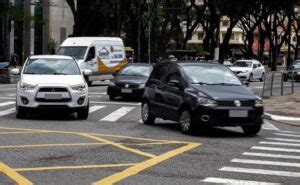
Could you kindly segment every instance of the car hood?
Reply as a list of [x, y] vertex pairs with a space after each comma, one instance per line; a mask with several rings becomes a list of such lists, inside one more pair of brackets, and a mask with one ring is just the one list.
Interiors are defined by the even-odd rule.
[[76, 85], [85, 83], [83, 77], [80, 75], [39, 75], [23, 74], [22, 77], [22, 82], [34, 85], [43, 85], [48, 84], [52, 85], [56, 84], [61, 85]]
[[194, 88], [198, 91], [204, 94], [213, 99], [218, 100], [223, 100], [248, 99], [246, 100], [252, 99], [256, 99], [256, 97], [252, 91], [247, 87], [245, 86], [231, 86], [213, 85], [194, 85]]
[[252, 68], [246, 67], [231, 67], [229, 68], [233, 71], [242, 71], [249, 70]]
[[142, 76], [118, 76], [114, 78], [114, 82], [117, 83], [126, 83], [141, 84], [146, 83], [146, 82], [148, 79], [148, 77]]

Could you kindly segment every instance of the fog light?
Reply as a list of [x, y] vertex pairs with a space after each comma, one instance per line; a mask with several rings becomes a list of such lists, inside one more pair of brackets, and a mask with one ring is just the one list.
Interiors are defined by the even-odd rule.
[[80, 106], [81, 105], [84, 103], [85, 97], [80, 97], [77, 102]]
[[24, 105], [27, 105], [29, 102], [29, 100], [25, 97], [21, 97], [21, 100]]

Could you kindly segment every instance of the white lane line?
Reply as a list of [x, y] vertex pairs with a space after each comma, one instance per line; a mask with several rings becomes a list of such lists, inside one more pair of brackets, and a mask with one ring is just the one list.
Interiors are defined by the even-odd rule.
[[237, 163], [250, 164], [265, 165], [280, 166], [291, 167], [295, 167], [299, 168], [300, 167], [300, 163], [290, 162], [280, 162], [274, 161], [258, 160], [241, 159], [232, 159], [231, 162]]
[[89, 109], [89, 113], [91, 113], [103, 108], [107, 106], [91, 106]]
[[201, 181], [203, 182], [212, 183], [229, 184], [234, 184], [251, 185], [280, 185], [280, 183], [271, 183], [267, 182], [253, 181], [240, 180], [236, 179], [219, 178], [211, 177], [209, 177]]
[[261, 157], [276, 158], [291, 159], [299, 159], [300, 161], [300, 156], [290, 155], [275, 154], [265, 153], [259, 153], [249, 152], [245, 152], [241, 155], [252, 156]]
[[88, 96], [91, 98], [100, 98], [104, 96], [99, 95], [95, 95], [97, 96], [93, 95], [92, 96], [90, 95]]
[[143, 123], [143, 120], [141, 119], [137, 121], [140, 123]]
[[264, 121], [264, 124], [262, 125], [262, 129], [269, 130], [276, 130], [277, 131], [281, 129], [279, 129], [275, 126], [269, 122], [268, 121]]
[[13, 101], [10, 101], [6, 102], [0, 103], [0, 107], [3, 106], [5, 106], [15, 104], [15, 102]]
[[276, 145], [291, 146], [300, 147], [300, 144], [294, 143], [279, 142], [269, 142], [261, 141], [263, 142], [259, 142], [259, 144], [272, 145]]
[[224, 171], [240, 173], [247, 173], [252, 174], [267, 175], [282, 176], [291, 177], [300, 177], [300, 173], [298, 172], [283, 171], [267, 170], [260, 169], [246, 168], [227, 167], [226, 167], [224, 167], [220, 169], [220, 171]]
[[286, 131], [279, 130], [278, 132], [286, 133], [299, 134], [300, 134], [300, 132]]
[[293, 139], [279, 138], [264, 138], [268, 140], [279, 141], [292, 142], [300, 143], [300, 140], [298, 139]]
[[272, 117], [270, 118], [276, 121], [300, 121], [300, 117], [294, 117], [284, 116], [274, 115], [267, 113], [263, 113], [266, 115]]
[[116, 121], [128, 113], [136, 107], [122, 107], [118, 109], [107, 116], [101, 119], [100, 121], [107, 121], [112, 122]]
[[300, 153], [300, 150], [298, 149], [293, 149], [283, 148], [267, 147], [254, 146], [252, 147], [250, 148], [254, 150], [259, 150], [274, 151], [278, 151], [287, 152], [291, 152]]
[[13, 97], [0, 97], [0, 99], [9, 100], [15, 100], [17, 98]]
[[137, 106], [142, 104], [140, 103], [133, 103], [119, 102], [102, 102], [94, 101], [90, 101], [90, 103], [97, 104], [104, 104], [119, 105], [126, 105]]
[[274, 133], [274, 135], [286, 136], [291, 137], [299, 137], [300, 139], [300, 135], [291, 134], [279, 133]]
[[89, 92], [89, 95], [106, 95], [108, 93], [104, 92]]
[[12, 109], [3, 110], [5, 111], [0, 111], [0, 116], [3, 116], [14, 113], [15, 112], [15, 108], [10, 108]]

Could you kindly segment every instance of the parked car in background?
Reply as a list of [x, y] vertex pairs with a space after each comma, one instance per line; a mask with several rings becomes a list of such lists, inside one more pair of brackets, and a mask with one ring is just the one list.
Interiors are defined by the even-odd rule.
[[293, 64], [300, 64], [300, 60], [295, 60]]
[[223, 66], [224, 65], [228, 67], [231, 67], [232, 66], [232, 62], [228, 60], [226, 60], [223, 62]]
[[107, 89], [107, 95], [109, 96], [110, 100], [115, 100], [115, 98], [119, 96], [126, 97], [132, 97], [141, 98], [144, 92], [145, 84], [148, 79], [153, 68], [154, 67], [150, 64], [142, 63], [131, 63], [133, 64], [128, 64], [124, 66], [121, 70], [115, 73], [115, 77], [111, 80]]
[[20, 73], [20, 80], [17, 85], [16, 104], [16, 118], [25, 118], [29, 112], [36, 112], [36, 110], [46, 110], [50, 109], [59, 111], [63, 110], [67, 111], [76, 112], [79, 119], [87, 119], [89, 114], [89, 108], [88, 87], [84, 78], [83, 74], [88, 75], [92, 73], [90, 70], [84, 70], [82, 73], [76, 61], [72, 57], [66, 56], [45, 55], [43, 56], [32, 56], [27, 59], [21, 72], [17, 69], [12, 69], [11, 73], [16, 75]]
[[255, 135], [260, 131], [263, 120], [263, 104], [262, 100], [243, 84], [241, 80], [227, 67], [217, 63], [188, 62], [168, 63], [158, 65], [153, 71], [148, 80], [142, 100], [142, 109], [141, 113], [142, 119], [145, 124], [154, 124], [156, 118], [162, 118], [167, 120], [178, 121], [181, 127], [182, 133], [190, 133], [195, 130], [197, 126], [241, 126], [245, 133], [251, 135]]
[[236, 60], [238, 61], [234, 62], [230, 69], [238, 75], [236, 76], [238, 76], [243, 79], [247, 79], [249, 82], [255, 80], [253, 79], [258, 79], [262, 82], [265, 78], [265, 69], [264, 67], [259, 61], [255, 60]]
[[295, 81], [299, 81], [300, 79], [300, 60], [299, 63], [294, 64], [290, 66], [289, 67], [287, 71], [283, 73], [283, 78], [285, 82], [289, 80], [290, 79], [294, 79]]

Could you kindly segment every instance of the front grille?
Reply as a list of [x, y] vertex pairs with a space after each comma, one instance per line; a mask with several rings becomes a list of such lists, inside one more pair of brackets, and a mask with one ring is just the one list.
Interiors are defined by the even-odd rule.
[[59, 102], [57, 103], [64, 102], [70, 102], [71, 100], [71, 98], [67, 98], [57, 99], [48, 99], [40, 98], [36, 98], [36, 101], [39, 102], [45, 102], [43, 103], [52, 102]]
[[58, 87], [53, 88], [49, 87], [51, 88], [48, 87], [46, 88], [41, 88], [40, 87], [39, 92], [67, 92], [69, 91], [65, 88], [56, 88]]
[[[234, 102], [235, 101], [217, 101], [218, 105], [220, 106], [235, 107]], [[253, 100], [249, 100], [245, 101], [241, 101], [241, 107], [253, 107], [255, 103]]]
[[38, 106], [38, 108], [68, 108], [68, 106], [64, 105], [42, 105]]
[[[128, 84], [128, 88], [138, 88], [139, 86], [139, 84]], [[116, 86], [123, 88], [125, 88], [126, 83], [120, 83], [116, 84]]]

